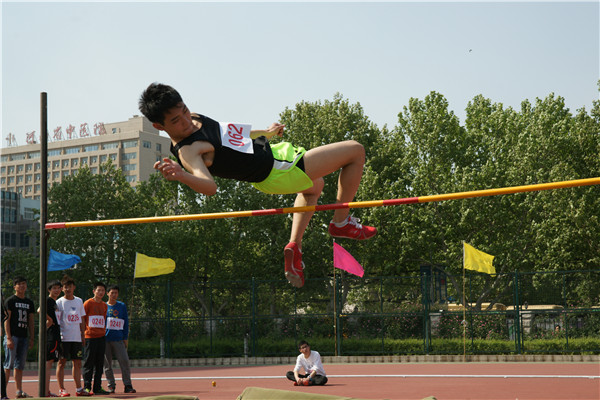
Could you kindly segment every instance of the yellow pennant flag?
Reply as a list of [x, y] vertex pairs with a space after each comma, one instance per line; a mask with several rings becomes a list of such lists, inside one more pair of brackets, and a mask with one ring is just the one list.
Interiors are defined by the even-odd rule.
[[156, 258], [147, 256], [140, 253], [136, 253], [136, 260], [135, 265], [134, 278], [151, 277], [172, 273], [175, 269], [175, 262], [169, 258]]
[[463, 252], [464, 256], [464, 268], [488, 274], [496, 274], [495, 268], [492, 264], [495, 257], [484, 252], [478, 250], [473, 247], [465, 242], [463, 242], [464, 248]]

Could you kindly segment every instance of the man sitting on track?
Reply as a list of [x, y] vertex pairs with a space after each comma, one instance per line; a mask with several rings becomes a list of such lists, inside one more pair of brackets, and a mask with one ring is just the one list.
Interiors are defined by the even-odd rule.
[[[311, 351], [310, 345], [305, 340], [299, 342], [298, 348], [301, 354], [297, 358], [296, 364], [293, 371], [288, 371], [285, 377], [294, 382], [294, 386], [325, 385], [328, 380], [322, 364], [320, 354], [316, 351]], [[299, 374], [300, 370], [304, 370], [305, 374]]]
[[[240, 124], [221, 124], [205, 116], [191, 113], [176, 90], [170, 86], [153, 83], [143, 92], [139, 101], [139, 109], [153, 124], [156, 129], [166, 131], [172, 140], [171, 151], [179, 163], [167, 158], [153, 166], [168, 180], [175, 180], [185, 184], [197, 192], [207, 195], [215, 195], [217, 188], [213, 176], [251, 182], [258, 190], [272, 194], [286, 194], [297, 193], [295, 207], [316, 205], [324, 186], [323, 177], [341, 169], [338, 182], [337, 203], [345, 203], [353, 200], [361, 181], [366, 152], [361, 144], [352, 140], [325, 145], [307, 151], [301, 147], [295, 147], [287, 141], [270, 146], [268, 139], [276, 135], [283, 136], [284, 125], [275, 123], [265, 130], [249, 130], [249, 126]], [[304, 265], [302, 261], [302, 237], [314, 212], [294, 213], [290, 241], [284, 250], [285, 276], [292, 285], [300, 288], [304, 285]], [[347, 208], [336, 209], [328, 231], [334, 237], [362, 240], [372, 238], [378, 231], [373, 227], [361, 225], [358, 219], [351, 216]]]

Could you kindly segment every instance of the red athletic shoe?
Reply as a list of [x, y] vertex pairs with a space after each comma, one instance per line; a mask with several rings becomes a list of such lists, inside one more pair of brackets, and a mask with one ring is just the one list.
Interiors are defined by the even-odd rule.
[[299, 385], [298, 382], [294, 381], [296, 382], [293, 382], [293, 386], [298, 386]]
[[311, 385], [311, 381], [309, 379], [305, 379], [303, 382], [304, 387], [305, 386], [307, 386]]
[[287, 280], [294, 286], [299, 288], [304, 285], [304, 275], [303, 271], [304, 267], [304, 263], [302, 261], [302, 253], [296, 243], [290, 242], [284, 249], [285, 271], [285, 275]]
[[360, 220], [350, 215], [349, 214], [346, 225], [342, 227], [338, 227], [332, 221], [330, 224], [328, 229], [331, 236], [339, 238], [345, 238], [359, 240], [363, 240], [368, 239], [376, 235], [377, 229], [373, 227], [360, 224]]

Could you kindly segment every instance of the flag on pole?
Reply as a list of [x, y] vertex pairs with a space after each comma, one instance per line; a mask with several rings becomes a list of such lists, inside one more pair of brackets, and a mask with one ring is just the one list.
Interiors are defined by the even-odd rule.
[[493, 262], [494, 256], [488, 254], [484, 252], [478, 250], [465, 242], [463, 242], [464, 268], [488, 274], [496, 274], [495, 267], [494, 269]]
[[350, 273], [358, 276], [363, 277], [364, 273], [364, 269], [354, 258], [354, 257], [341, 246], [334, 242], [333, 245], [334, 267], [340, 269], [344, 270]]
[[162, 258], [156, 258], [147, 256], [140, 253], [136, 253], [136, 260], [135, 265], [134, 278], [151, 277], [172, 273], [175, 269], [175, 262], [169, 258], [164, 259]]
[[47, 269], [49, 271], [58, 271], [62, 270], [67, 269], [78, 263], [81, 263], [81, 259], [78, 255], [64, 254], [50, 249], [48, 262]]

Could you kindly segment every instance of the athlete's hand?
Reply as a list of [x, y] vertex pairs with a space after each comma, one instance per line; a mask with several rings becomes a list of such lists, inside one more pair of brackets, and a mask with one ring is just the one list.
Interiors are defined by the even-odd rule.
[[180, 179], [184, 172], [180, 165], [169, 158], [165, 158], [161, 161], [157, 161], [154, 165], [154, 168], [160, 171], [164, 178], [170, 181], [176, 180], [180, 180]]
[[283, 135], [283, 131], [286, 125], [277, 123], [272, 123], [266, 131], [270, 133], [273, 133], [278, 136], [282, 137]]

